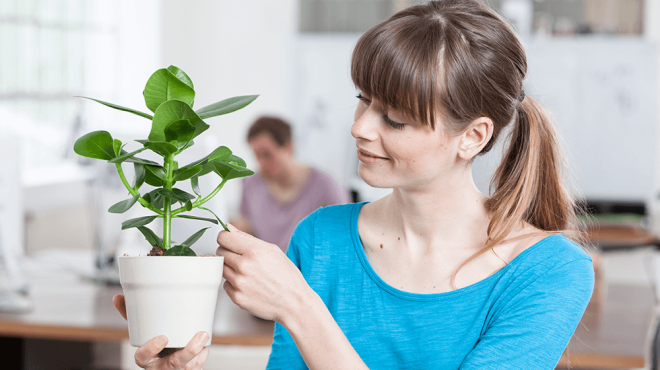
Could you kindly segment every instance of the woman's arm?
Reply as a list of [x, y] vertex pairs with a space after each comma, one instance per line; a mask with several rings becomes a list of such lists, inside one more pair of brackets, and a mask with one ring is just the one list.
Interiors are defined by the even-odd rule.
[[[232, 226], [228, 225], [231, 232], [221, 232], [218, 236], [218, 255], [225, 257], [225, 265], [223, 273], [226, 281], [223, 286], [234, 303], [249, 312], [262, 318], [275, 321], [284, 326], [293, 339], [307, 366], [311, 369], [368, 369], [343, 333], [321, 299], [307, 283], [298, 267], [277, 246], [262, 241], [240, 231]], [[294, 253], [294, 259], [299, 256]]]

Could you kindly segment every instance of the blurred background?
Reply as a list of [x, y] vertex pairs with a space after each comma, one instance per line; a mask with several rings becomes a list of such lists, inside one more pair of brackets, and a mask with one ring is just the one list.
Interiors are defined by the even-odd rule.
[[[282, 116], [293, 125], [296, 158], [301, 162], [322, 169], [353, 194], [353, 199], [374, 200], [389, 192], [385, 189], [371, 189], [358, 178], [354, 142], [349, 132], [357, 99], [348, 71], [352, 48], [362, 33], [399, 10], [424, 1], [412, 0], [139, 0], [0, 0], [0, 250], [5, 257], [5, 284], [18, 291], [29, 291], [30, 275], [24, 261], [34, 259], [57, 261], [82, 276], [104, 282], [116, 256], [129, 252], [146, 253], [150, 249], [136, 229], [120, 232], [121, 220], [143, 214], [140, 206], [123, 215], [109, 215], [106, 208], [127, 196], [111, 165], [82, 159], [72, 152], [73, 143], [82, 133], [105, 129], [124, 142], [147, 137], [150, 127], [144, 119], [75, 97], [86, 96], [145, 111], [142, 91], [150, 74], [172, 64], [184, 70], [195, 84], [197, 108], [232, 96], [259, 94], [257, 101], [241, 111], [208, 120], [210, 131], [180, 162], [193, 161], [219, 145], [227, 145], [255, 171], [258, 164], [245, 139], [248, 127], [260, 115]], [[605, 221], [632, 225], [652, 238], [623, 251], [619, 249], [599, 257], [606, 280], [624, 284], [655, 284], [656, 271], [648, 261], [655, 259], [653, 249], [637, 248], [655, 244], [652, 236], [660, 232], [660, 164], [658, 46], [660, 39], [660, 3], [656, 0], [484, 0], [514, 24], [526, 47], [529, 66], [525, 92], [547, 106], [554, 116], [570, 165], [567, 175], [573, 193], [596, 213], [625, 214]], [[230, 181], [211, 206], [223, 220], [238, 216], [242, 182]], [[487, 194], [490, 177], [499, 162], [499, 149], [475, 162], [474, 176], [479, 188]], [[193, 248], [200, 253], [214, 253], [217, 227]], [[641, 320], [646, 328], [654, 327], [654, 290], [642, 294], [652, 306]], [[623, 351], [625, 355], [641, 352], [648, 360], [653, 337], [645, 331], [643, 347]], [[197, 228], [182, 221], [173, 237], [184, 238]], [[211, 177], [200, 185], [209, 189], [216, 185]], [[607, 345], [620, 349], [625, 339]], [[139, 148], [138, 143], [129, 144], [127, 150]], [[257, 363], [267, 352], [256, 353]]]

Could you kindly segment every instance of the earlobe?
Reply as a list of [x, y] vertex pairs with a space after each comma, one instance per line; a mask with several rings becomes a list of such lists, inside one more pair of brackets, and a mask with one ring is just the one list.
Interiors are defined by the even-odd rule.
[[462, 135], [461, 141], [459, 147], [459, 153], [460, 158], [470, 162], [488, 143], [492, 137], [493, 129], [493, 123], [491, 119], [486, 117], [482, 117], [473, 121]]

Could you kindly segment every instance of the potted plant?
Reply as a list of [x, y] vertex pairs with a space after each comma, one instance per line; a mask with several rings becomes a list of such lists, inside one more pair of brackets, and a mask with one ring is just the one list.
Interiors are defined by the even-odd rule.
[[[194, 145], [194, 139], [209, 128], [204, 119], [231, 113], [246, 106], [256, 99], [257, 95], [232, 97], [196, 110], [192, 109], [195, 97], [193, 83], [184, 71], [174, 66], [155, 71], [148, 80], [143, 93], [146, 105], [153, 115], [94, 99], [87, 98], [112, 108], [135, 114], [151, 121], [151, 129], [147, 139], [136, 141], [141, 147], [130, 152], [124, 150], [125, 144], [106, 131], [93, 131], [79, 138], [74, 145], [74, 151], [81, 156], [107, 161], [115, 165], [119, 176], [131, 197], [110, 207], [108, 211], [114, 213], [124, 213], [137, 203], [151, 211], [152, 215], [127, 220], [122, 223], [122, 229], [137, 228], [153, 248], [148, 256], [123, 256], [118, 259], [121, 284], [124, 290], [131, 346], [140, 346], [158, 335], [168, 336], [168, 348], [183, 348], [200, 330], [209, 333], [208, 347], [211, 342], [212, 328], [218, 291], [222, 279], [223, 257], [195, 257], [196, 253], [190, 248], [208, 228], [201, 229], [177, 245], [171, 240], [173, 219], [184, 218], [220, 224], [227, 231], [225, 224], [204, 204], [216, 195], [229, 180], [252, 175], [244, 160], [234, 155], [228, 147], [220, 146], [203, 158], [182, 166], [175, 160], [177, 155]], [[219, 183], [213, 191], [205, 195], [200, 191], [199, 178], [211, 174], [219, 176]], [[133, 163], [135, 175], [131, 184], [121, 168], [125, 162]], [[162, 157], [162, 163], [140, 158], [137, 154], [148, 150]], [[162, 218], [163, 233], [161, 238], [146, 225]], [[201, 217], [185, 214], [195, 209], [205, 210], [212, 218]], [[175, 185], [189, 181], [192, 194]]]

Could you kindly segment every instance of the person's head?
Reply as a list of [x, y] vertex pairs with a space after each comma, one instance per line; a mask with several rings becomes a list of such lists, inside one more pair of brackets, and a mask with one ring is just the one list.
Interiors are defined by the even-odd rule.
[[[563, 186], [560, 170], [561, 158], [553, 126], [542, 106], [523, 92], [523, 83], [527, 70], [526, 56], [522, 45], [510, 25], [488, 7], [474, 0], [441, 0], [404, 9], [368, 31], [359, 40], [352, 55], [351, 74], [354, 83], [366, 100], [359, 102], [352, 132], [356, 138], [358, 147], [384, 158], [377, 166], [361, 165], [360, 175], [374, 186], [413, 186], [434, 176], [446, 176], [448, 181], [459, 172], [465, 173], [474, 158], [489, 151], [507, 125], [512, 124], [511, 142], [491, 185], [492, 194], [486, 205], [491, 217], [488, 233], [490, 240], [485, 250], [502, 242], [509, 232], [524, 221], [542, 230], [563, 231], [569, 228], [574, 212], [574, 202]], [[401, 131], [387, 120], [406, 123]]]
[[260, 167], [261, 176], [268, 180], [273, 180], [278, 178], [287, 172], [283, 170], [293, 161], [292, 138], [291, 129], [290, 125], [283, 120], [275, 117], [264, 116], [259, 118], [253, 123], [248, 132], [247, 139], [248, 143], [254, 152]]

